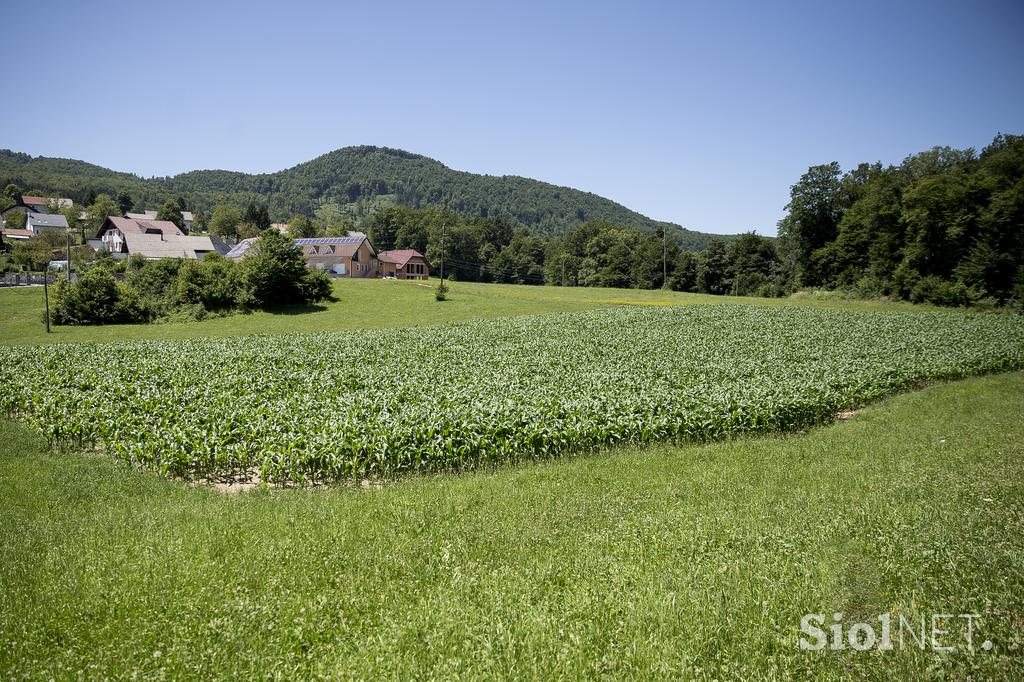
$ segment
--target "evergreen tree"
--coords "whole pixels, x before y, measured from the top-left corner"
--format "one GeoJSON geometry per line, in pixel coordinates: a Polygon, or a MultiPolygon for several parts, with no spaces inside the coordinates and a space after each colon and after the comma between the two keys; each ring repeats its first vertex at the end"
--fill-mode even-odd
{"type": "Polygon", "coordinates": [[[122,190],[117,193],[117,197],[116,199],[121,215],[131,212],[134,206],[134,202],[130,194],[126,190],[122,190]]]}
{"type": "Polygon", "coordinates": [[[258,231],[262,231],[268,229],[272,223],[266,205],[250,202],[245,211],[242,218],[243,223],[258,231]]]}

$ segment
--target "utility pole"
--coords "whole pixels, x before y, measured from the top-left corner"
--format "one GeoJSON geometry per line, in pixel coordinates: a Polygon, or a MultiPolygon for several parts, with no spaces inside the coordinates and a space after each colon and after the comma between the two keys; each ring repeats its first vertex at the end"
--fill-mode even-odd
{"type": "Polygon", "coordinates": [[[69,229],[65,231],[66,233],[66,259],[67,281],[69,284],[71,281],[71,264],[70,241],[70,231],[69,229]]]}
{"type": "Polygon", "coordinates": [[[445,246],[445,239],[446,223],[442,223],[441,248],[441,254],[440,275],[441,283],[443,286],[444,278],[444,268],[445,246]]]}
{"type": "Polygon", "coordinates": [[[667,230],[663,225],[662,229],[663,233],[663,284],[662,289],[667,288],[667,230]]]}
{"type": "Polygon", "coordinates": [[[45,311],[44,317],[46,328],[46,333],[50,334],[50,320],[48,300],[48,267],[44,272],[44,289],[45,311]]]}

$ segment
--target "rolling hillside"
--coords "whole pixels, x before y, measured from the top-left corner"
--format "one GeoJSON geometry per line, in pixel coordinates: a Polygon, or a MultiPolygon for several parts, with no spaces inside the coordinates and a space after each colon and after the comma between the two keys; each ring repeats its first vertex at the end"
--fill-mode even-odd
{"type": "Polygon", "coordinates": [[[561,234],[587,220],[600,220],[652,232],[665,225],[684,247],[702,249],[714,235],[684,229],[677,225],[655,221],[610,200],[591,193],[516,176],[490,176],[457,171],[427,157],[395,149],[361,146],[339,149],[289,169],[270,174],[250,174],[220,170],[194,171],[171,177],[146,179],[75,160],[34,156],[0,149],[0,188],[12,182],[24,189],[70,197],[81,203],[92,194],[127,190],[140,208],[154,208],[168,198],[183,198],[191,210],[209,211],[216,203],[231,203],[241,207],[252,201],[268,204],[273,219],[284,220],[296,214],[311,214],[325,204],[336,204],[342,214],[359,224],[379,205],[397,204],[415,207],[442,206],[466,216],[492,216],[505,218],[544,236],[561,234]]]}

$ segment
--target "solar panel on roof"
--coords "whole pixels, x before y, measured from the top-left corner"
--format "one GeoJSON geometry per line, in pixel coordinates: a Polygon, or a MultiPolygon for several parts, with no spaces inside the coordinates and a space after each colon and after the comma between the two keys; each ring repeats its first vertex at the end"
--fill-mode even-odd
{"type": "Polygon", "coordinates": [[[366,237],[320,237],[318,238],[301,238],[295,240],[296,244],[303,245],[338,244],[350,244],[362,242],[366,237]]]}

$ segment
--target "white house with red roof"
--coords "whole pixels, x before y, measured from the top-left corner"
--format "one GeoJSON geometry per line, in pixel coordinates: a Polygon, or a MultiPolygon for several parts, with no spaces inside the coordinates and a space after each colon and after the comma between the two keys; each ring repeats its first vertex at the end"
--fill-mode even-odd
{"type": "Polygon", "coordinates": [[[117,258],[123,258],[137,253],[148,259],[171,258],[201,259],[210,253],[228,254],[229,246],[219,238],[214,236],[187,236],[171,221],[142,220],[109,216],[96,234],[96,239],[117,258]]]}

